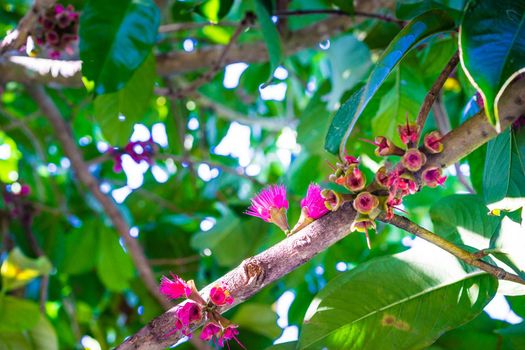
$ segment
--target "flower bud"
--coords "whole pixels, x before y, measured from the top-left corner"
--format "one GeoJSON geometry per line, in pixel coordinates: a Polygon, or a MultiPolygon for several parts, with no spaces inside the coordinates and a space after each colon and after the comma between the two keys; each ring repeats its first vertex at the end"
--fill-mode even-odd
{"type": "Polygon", "coordinates": [[[389,179],[389,175],[388,174],[385,166],[381,166],[377,171],[375,175],[375,180],[377,184],[378,184],[383,188],[388,188],[389,179]]]}
{"type": "Polygon", "coordinates": [[[409,124],[407,118],[407,122],[406,125],[402,125],[398,126],[398,131],[402,142],[407,145],[410,143],[415,143],[417,140],[419,136],[420,129],[418,125],[416,124],[409,124]]]}
{"type": "Polygon", "coordinates": [[[344,181],[343,185],[349,190],[353,192],[358,192],[362,190],[366,185],[366,178],[362,172],[361,172],[357,166],[353,166],[345,173],[344,181]]]}
{"type": "Polygon", "coordinates": [[[425,169],[422,174],[422,179],[424,183],[428,186],[432,188],[436,187],[439,185],[443,185],[446,179],[446,176],[442,176],[442,172],[440,168],[434,167],[430,167],[432,168],[425,169]]]}
{"type": "Polygon", "coordinates": [[[343,202],[343,199],[341,194],[329,189],[323,189],[321,192],[321,196],[325,199],[324,203],[327,209],[331,211],[335,211],[339,209],[343,202]]]}
{"type": "Polygon", "coordinates": [[[439,131],[433,131],[425,135],[424,139],[424,143],[425,149],[429,152],[433,154],[435,154],[439,153],[443,151],[442,135],[439,131]]]}
{"type": "Polygon", "coordinates": [[[369,236],[368,232],[371,228],[372,229],[376,230],[376,225],[375,221],[365,216],[363,216],[354,220],[354,221],[351,226],[351,232],[356,231],[360,232],[365,233],[368,248],[371,249],[370,239],[369,236]]]}
{"type": "Polygon", "coordinates": [[[426,162],[426,156],[421,152],[417,149],[413,148],[408,150],[407,150],[401,161],[404,167],[408,170],[412,172],[415,172],[421,169],[421,168],[426,162]]]}
{"type": "Polygon", "coordinates": [[[379,201],[377,197],[368,192],[361,192],[356,197],[353,202],[353,206],[357,212],[368,215],[379,205],[379,201]]]}

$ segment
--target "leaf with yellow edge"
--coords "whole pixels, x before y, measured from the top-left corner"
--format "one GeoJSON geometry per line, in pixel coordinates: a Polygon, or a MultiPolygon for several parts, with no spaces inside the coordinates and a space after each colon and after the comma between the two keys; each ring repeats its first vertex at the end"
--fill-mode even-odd
{"type": "Polygon", "coordinates": [[[52,268],[52,265],[46,257],[40,257],[37,259],[32,259],[24,255],[22,251],[18,248],[14,248],[9,254],[2,264],[0,271],[2,278],[2,291],[7,291],[22,287],[32,280],[42,275],[49,274],[52,268]]]}

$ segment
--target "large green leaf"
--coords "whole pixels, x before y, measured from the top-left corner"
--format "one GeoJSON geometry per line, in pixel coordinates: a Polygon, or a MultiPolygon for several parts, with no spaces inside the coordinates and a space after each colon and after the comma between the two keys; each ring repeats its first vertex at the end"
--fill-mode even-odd
{"type": "Polygon", "coordinates": [[[498,228],[500,223],[500,219],[496,217],[488,215],[488,208],[485,206],[481,197],[475,195],[465,194],[455,194],[444,198],[434,203],[430,211],[430,216],[434,225],[434,231],[441,236],[455,242],[460,243],[479,249],[485,249],[489,247],[491,237],[498,228]]]}
{"type": "Polygon", "coordinates": [[[454,257],[436,247],[424,245],[396,255],[374,259],[332,280],[315,298],[308,310],[300,340],[300,349],[419,349],[430,344],[445,331],[459,326],[474,318],[495,295],[498,283],[494,277],[476,270],[460,262],[454,257]]]}
{"type": "Polygon", "coordinates": [[[435,34],[450,30],[454,27],[454,21],[446,12],[438,10],[434,10],[417,17],[408,24],[394,39],[379,59],[371,73],[367,83],[363,88],[355,93],[341,108],[336,114],[332,122],[325,141],[325,147],[329,152],[336,153],[345,146],[345,138],[349,135],[355,124],[369,102],[390,73],[409,51],[416,46],[423,40],[435,34]]]}
{"type": "Polygon", "coordinates": [[[139,122],[144,116],[148,108],[153,91],[156,74],[155,69],[155,60],[151,54],[133,74],[131,78],[126,84],[124,88],[116,92],[100,95],[96,97],[94,102],[95,112],[94,116],[101,129],[104,136],[112,145],[122,146],[126,144],[132,133],[134,124],[139,122]]]}
{"type": "Polygon", "coordinates": [[[253,303],[247,303],[240,306],[231,321],[243,328],[248,329],[255,333],[257,333],[272,339],[277,338],[281,332],[281,330],[277,325],[277,316],[270,305],[253,303]],[[252,316],[257,315],[257,318],[252,316]]]}
{"type": "Polygon", "coordinates": [[[18,149],[15,141],[0,130],[0,145],[2,148],[2,157],[0,157],[0,181],[6,183],[10,183],[18,179],[18,162],[22,155],[18,149]]]}
{"type": "Polygon", "coordinates": [[[262,0],[251,0],[253,3],[253,8],[257,18],[258,24],[260,25],[264,40],[267,46],[270,64],[270,76],[267,82],[271,82],[275,70],[281,63],[283,59],[283,49],[280,36],[276,26],[271,19],[270,10],[266,5],[266,1],[262,0]]]}
{"type": "Polygon", "coordinates": [[[118,236],[111,230],[100,224],[99,231],[99,242],[97,266],[97,272],[100,279],[106,287],[111,291],[120,292],[129,288],[129,283],[134,274],[134,270],[132,262],[130,258],[120,245],[118,236]]]}
{"type": "Polygon", "coordinates": [[[58,342],[56,333],[53,327],[44,315],[33,314],[29,314],[28,317],[38,317],[38,322],[31,329],[23,331],[0,331],[0,349],[7,350],[58,350],[58,342]]]}
{"type": "Polygon", "coordinates": [[[461,51],[461,62],[471,82],[483,96],[486,114],[490,122],[499,129],[498,101],[507,85],[521,72],[525,71],[525,2],[513,0],[493,0],[487,1],[471,0],[465,10],[460,28],[459,43],[461,51]]]}
{"type": "Polygon", "coordinates": [[[95,82],[95,93],[100,94],[114,92],[124,87],[125,83],[130,79],[134,71],[144,62],[156,40],[160,17],[159,10],[152,0],[116,0],[112,1],[98,0],[89,0],[85,7],[81,17],[79,34],[80,38],[80,57],[83,62],[82,68],[83,74],[88,80],[95,82]]]}
{"type": "Polygon", "coordinates": [[[515,210],[525,206],[525,129],[519,130],[506,130],[488,143],[483,178],[483,193],[488,207],[492,210],[496,209],[515,210]]]}
{"type": "Polygon", "coordinates": [[[31,301],[8,296],[0,296],[0,332],[10,332],[14,331],[16,332],[30,329],[36,325],[40,316],[38,305],[31,301]]]}
{"type": "Polygon", "coordinates": [[[347,35],[333,41],[330,46],[327,52],[331,70],[332,89],[328,97],[328,104],[330,109],[334,109],[338,105],[341,98],[345,92],[351,89],[364,79],[371,66],[371,57],[370,52],[366,45],[352,35],[347,35]]]}

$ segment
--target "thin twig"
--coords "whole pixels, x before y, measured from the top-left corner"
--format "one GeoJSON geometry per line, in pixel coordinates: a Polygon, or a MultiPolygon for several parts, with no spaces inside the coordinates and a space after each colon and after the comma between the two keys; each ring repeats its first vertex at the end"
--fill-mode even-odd
{"type": "MultiPolygon", "coordinates": [[[[448,77],[453,71],[457,65],[459,61],[459,51],[456,51],[440,74],[432,86],[430,90],[427,94],[425,98],[418,114],[416,122],[422,131],[423,129],[424,125],[431,108],[439,93],[448,77]]],[[[416,143],[416,147],[419,141],[419,139],[416,143]]]]}
{"type": "Polygon", "coordinates": [[[476,267],[493,275],[499,279],[506,280],[525,285],[525,281],[517,275],[508,272],[501,268],[485,262],[479,259],[479,257],[459,247],[438,235],[418,225],[407,218],[402,216],[396,215],[391,220],[386,220],[384,214],[382,214],[377,218],[385,223],[389,223],[408,232],[413,234],[439,247],[460,259],[468,264],[476,267]]]}
{"type": "Polygon", "coordinates": [[[222,52],[213,66],[205,73],[195,80],[189,85],[183,89],[178,91],[174,91],[170,93],[170,97],[176,99],[180,99],[194,92],[200,87],[213,79],[223,65],[228,53],[238,38],[244,31],[247,28],[253,25],[255,21],[255,17],[253,13],[247,12],[243,20],[239,24],[235,31],[232,35],[228,44],[224,47],[222,52]]]}
{"type": "Polygon", "coordinates": [[[163,25],[159,27],[159,33],[164,33],[162,34],[181,31],[185,30],[189,30],[200,29],[207,26],[228,27],[236,27],[240,24],[237,22],[223,21],[218,23],[204,22],[193,22],[175,23],[163,25]]]}
{"type": "Polygon", "coordinates": [[[315,15],[324,14],[342,16],[356,16],[368,18],[372,18],[380,20],[387,22],[396,23],[402,25],[402,26],[406,24],[406,22],[390,16],[381,14],[373,13],[369,13],[361,11],[354,11],[353,13],[349,13],[342,10],[332,9],[313,9],[309,10],[298,10],[276,11],[273,15],[277,17],[301,16],[306,15],[315,15]]]}
{"type": "Polygon", "coordinates": [[[45,91],[43,86],[26,86],[28,91],[38,105],[53,127],[57,138],[61,144],[64,152],[71,162],[71,166],[80,182],[90,190],[101,205],[112,222],[116,230],[122,238],[131,257],[144,283],[148,290],[166,309],[172,305],[162,296],[158,290],[156,280],[141,247],[138,243],[129,233],[129,226],[113,201],[105,194],[101,190],[97,179],[90,173],[87,165],[84,161],[82,155],[73,138],[71,129],[66,123],[57,107],[45,91]]]}

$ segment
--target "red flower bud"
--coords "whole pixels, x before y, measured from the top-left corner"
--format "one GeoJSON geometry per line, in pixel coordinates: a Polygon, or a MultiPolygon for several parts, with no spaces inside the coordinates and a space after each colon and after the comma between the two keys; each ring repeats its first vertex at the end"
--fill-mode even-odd
{"type": "Polygon", "coordinates": [[[407,118],[407,122],[406,125],[399,125],[398,130],[401,140],[404,144],[415,143],[417,140],[419,136],[420,129],[418,125],[416,124],[409,124],[407,118]]]}
{"type": "Polygon", "coordinates": [[[342,179],[344,179],[343,185],[349,190],[353,192],[358,192],[362,190],[366,185],[366,178],[362,172],[361,172],[357,166],[352,166],[346,173],[342,179]]]}
{"type": "Polygon", "coordinates": [[[335,211],[339,209],[343,202],[343,198],[342,198],[341,194],[329,189],[323,189],[321,192],[321,196],[325,199],[324,203],[327,209],[331,211],[335,211]]]}

